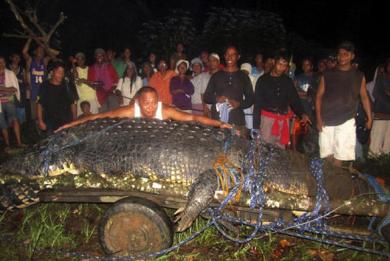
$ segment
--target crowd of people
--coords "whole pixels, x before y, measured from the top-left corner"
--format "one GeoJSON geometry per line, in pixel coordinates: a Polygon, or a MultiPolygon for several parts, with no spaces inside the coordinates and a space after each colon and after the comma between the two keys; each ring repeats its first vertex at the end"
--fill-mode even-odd
{"type": "Polygon", "coordinates": [[[30,53],[31,40],[27,40],[21,54],[10,54],[8,64],[5,57],[0,56],[0,89],[1,101],[0,124],[5,152],[10,149],[9,127],[14,131],[16,146],[23,147],[19,126],[27,119],[36,123],[39,129],[48,135],[63,125],[70,126],[101,117],[141,117],[180,120],[191,120],[217,127],[236,128],[243,137],[250,138],[250,131],[259,133],[264,140],[278,147],[305,150],[304,145],[314,134],[320,157],[330,159],[336,166],[345,161],[354,161],[363,142],[357,134],[357,114],[363,119],[363,130],[367,133],[372,128],[369,140],[369,156],[375,156],[390,153],[390,58],[378,67],[373,80],[367,84],[364,74],[357,68],[354,44],[345,41],[335,49],[335,54],[315,62],[309,56],[301,60],[301,74],[295,74],[295,65],[285,49],[277,50],[274,55],[266,57],[259,53],[255,54],[253,61],[241,61],[239,49],[232,45],[227,47],[222,56],[215,52],[201,51],[198,57],[189,58],[182,43],[177,44],[176,51],[168,57],[158,59],[155,53],[150,53],[143,63],[136,64],[132,59],[131,48],[124,48],[119,58],[114,50],[97,48],[94,53],[94,63],[87,66],[85,53],[80,52],[70,56],[66,63],[56,57],[56,53],[38,46],[30,53]]]}

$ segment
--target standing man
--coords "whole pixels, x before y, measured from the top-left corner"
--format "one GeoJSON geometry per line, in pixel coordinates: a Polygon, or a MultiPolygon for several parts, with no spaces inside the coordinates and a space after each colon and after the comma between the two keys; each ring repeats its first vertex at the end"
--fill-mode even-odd
{"type": "Polygon", "coordinates": [[[45,52],[43,46],[37,46],[33,52],[34,56],[32,57],[30,56],[29,51],[30,45],[32,41],[30,37],[27,41],[22,51],[24,58],[26,62],[27,82],[27,86],[29,87],[29,94],[27,94],[27,99],[30,99],[31,107],[31,119],[36,119],[36,102],[39,91],[42,84],[47,77],[47,73],[46,69],[50,58],[49,56],[45,56],[45,52]]]}
{"type": "Polygon", "coordinates": [[[257,53],[255,57],[255,65],[256,66],[252,67],[252,71],[250,72],[250,76],[251,75],[257,79],[262,75],[264,74],[264,70],[263,55],[261,53],[257,53]]]}
{"type": "Polygon", "coordinates": [[[311,123],[308,117],[305,113],[296,90],[292,79],[287,76],[286,71],[288,67],[289,57],[284,51],[276,55],[274,59],[275,64],[270,73],[265,74],[257,80],[255,90],[255,98],[253,116],[253,129],[260,129],[260,133],[262,137],[266,142],[274,144],[284,150],[290,139],[289,132],[289,120],[291,116],[288,109],[291,107],[296,115],[301,118],[301,123],[304,124],[311,123]]]}
{"type": "Polygon", "coordinates": [[[225,122],[236,125],[241,130],[243,135],[246,136],[245,117],[243,110],[250,107],[253,103],[253,93],[252,84],[249,78],[245,73],[241,71],[237,64],[237,63],[240,58],[239,52],[235,46],[230,46],[226,49],[224,57],[226,62],[226,66],[224,69],[213,74],[209,82],[206,90],[204,94],[204,102],[212,105],[211,112],[212,119],[220,119],[225,122]]]}
{"type": "Polygon", "coordinates": [[[380,74],[376,80],[375,85],[373,90],[373,94],[375,98],[374,106],[373,110],[375,115],[371,132],[371,140],[370,144],[369,149],[370,156],[378,156],[382,154],[386,154],[390,153],[390,57],[385,62],[384,66],[385,70],[384,74],[380,74]]]}
{"type": "Polygon", "coordinates": [[[112,64],[105,61],[105,53],[104,49],[98,48],[95,51],[95,64],[89,67],[88,74],[88,81],[95,83],[96,92],[100,107],[99,111],[104,112],[113,109],[118,108],[119,104],[116,97],[112,94],[118,81],[118,77],[116,72],[112,64]]]}
{"type": "Polygon", "coordinates": [[[341,166],[343,161],[348,161],[355,160],[356,133],[355,118],[357,106],[360,97],[367,119],[366,127],[371,130],[372,121],[370,101],[366,89],[366,81],[363,73],[353,68],[351,63],[355,56],[355,49],[353,44],[349,42],[343,42],[338,46],[337,53],[337,57],[338,65],[333,69],[325,71],[320,81],[316,98],[316,108],[317,128],[319,132],[319,140],[320,154],[321,158],[328,158],[337,166],[341,166]]]}
{"type": "Polygon", "coordinates": [[[302,69],[303,73],[296,76],[295,81],[295,85],[297,89],[299,97],[304,108],[306,113],[309,115],[310,119],[312,119],[314,113],[314,107],[313,94],[315,94],[317,90],[318,84],[318,75],[313,72],[313,60],[309,57],[305,57],[302,62],[302,69]]]}
{"type": "Polygon", "coordinates": [[[17,53],[12,53],[10,56],[10,64],[8,65],[8,69],[12,70],[15,74],[17,78],[19,86],[20,96],[20,100],[15,100],[16,109],[17,115],[18,120],[20,125],[24,123],[26,120],[26,107],[31,105],[26,103],[26,75],[25,70],[21,64],[21,56],[17,53]]]}
{"type": "Polygon", "coordinates": [[[20,94],[18,81],[13,71],[6,69],[6,65],[5,58],[0,56],[0,94],[1,98],[0,109],[0,126],[2,133],[5,145],[5,151],[6,153],[9,149],[10,144],[8,132],[8,123],[12,123],[12,126],[14,130],[17,144],[18,147],[22,147],[24,146],[21,141],[20,130],[20,126],[18,121],[16,112],[15,99],[20,100],[20,94]]]}
{"type": "Polygon", "coordinates": [[[41,87],[37,100],[37,116],[39,127],[42,131],[46,131],[49,135],[56,129],[65,124],[77,119],[77,108],[76,101],[77,95],[74,90],[65,79],[65,69],[64,64],[60,62],[56,62],[53,67],[50,80],[44,82],[44,83],[41,87]]]}

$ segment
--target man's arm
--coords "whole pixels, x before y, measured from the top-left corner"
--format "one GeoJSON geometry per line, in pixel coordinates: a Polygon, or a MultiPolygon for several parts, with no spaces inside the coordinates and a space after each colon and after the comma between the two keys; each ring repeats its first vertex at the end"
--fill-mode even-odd
{"type": "Polygon", "coordinates": [[[27,68],[25,69],[29,70],[29,67],[31,63],[32,58],[31,57],[29,54],[29,50],[32,39],[30,37],[26,42],[22,50],[22,53],[24,58],[26,62],[27,68]]]}
{"type": "Polygon", "coordinates": [[[55,132],[68,128],[90,121],[103,118],[130,118],[134,118],[134,106],[128,106],[124,107],[121,107],[114,110],[109,111],[102,113],[90,115],[85,117],[81,119],[76,120],[62,126],[57,130],[55,132]]]}
{"type": "Polygon", "coordinates": [[[292,81],[291,80],[290,97],[290,103],[293,110],[296,115],[300,118],[300,122],[302,125],[311,124],[311,122],[303,106],[297,90],[292,81]]]}
{"type": "Polygon", "coordinates": [[[70,105],[71,106],[72,118],[73,120],[77,119],[77,102],[76,104],[75,102],[70,105]]]}
{"type": "Polygon", "coordinates": [[[245,81],[243,93],[244,94],[244,98],[241,104],[240,105],[241,108],[244,109],[248,108],[253,105],[254,101],[254,94],[253,90],[252,83],[249,77],[245,75],[244,80],[245,81]]]}
{"type": "Polygon", "coordinates": [[[261,76],[257,81],[256,84],[254,98],[253,120],[253,128],[256,129],[260,129],[260,113],[261,103],[261,99],[263,95],[261,93],[262,88],[261,85],[262,80],[261,76]]]}
{"type": "Polygon", "coordinates": [[[41,104],[39,103],[37,103],[36,106],[37,117],[38,121],[38,125],[41,130],[46,130],[47,128],[47,127],[44,121],[43,120],[43,109],[41,104]]]}
{"type": "Polygon", "coordinates": [[[11,86],[12,87],[0,87],[0,93],[7,95],[13,94],[17,92],[17,89],[15,87],[11,86]]]}
{"type": "Polygon", "coordinates": [[[204,116],[191,114],[187,113],[177,110],[171,106],[163,105],[163,113],[165,117],[164,118],[170,119],[178,121],[194,121],[205,125],[222,128],[231,128],[233,127],[229,124],[216,120],[211,119],[204,116]]]}
{"type": "Polygon", "coordinates": [[[360,97],[365,113],[366,113],[367,121],[366,125],[367,129],[371,129],[372,125],[372,116],[370,99],[367,92],[366,86],[366,82],[365,77],[363,77],[360,90],[360,97]]]}
{"type": "Polygon", "coordinates": [[[203,95],[203,101],[208,104],[215,104],[219,101],[217,101],[216,92],[215,87],[216,89],[215,82],[215,75],[212,75],[209,81],[205,91],[203,95]]]}
{"type": "Polygon", "coordinates": [[[320,133],[322,131],[323,123],[321,115],[321,112],[322,100],[325,90],[325,85],[324,78],[325,77],[321,76],[320,81],[318,88],[316,97],[315,101],[315,105],[317,124],[317,128],[320,133]]]}

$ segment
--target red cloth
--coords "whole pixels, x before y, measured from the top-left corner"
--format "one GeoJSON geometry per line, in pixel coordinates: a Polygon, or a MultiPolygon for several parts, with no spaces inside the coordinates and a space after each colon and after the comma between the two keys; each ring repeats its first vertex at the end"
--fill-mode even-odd
{"type": "Polygon", "coordinates": [[[96,67],[100,65],[95,64],[90,67],[89,66],[88,75],[88,81],[101,81],[103,84],[103,88],[98,88],[96,91],[97,98],[99,102],[100,105],[103,105],[110,93],[114,88],[118,81],[118,76],[114,67],[110,63],[106,63],[99,68],[96,67]],[[104,75],[98,75],[99,73],[97,72],[101,72],[104,71],[104,75]]]}
{"type": "Polygon", "coordinates": [[[275,136],[280,136],[280,140],[279,143],[283,145],[287,145],[289,141],[290,137],[289,132],[289,127],[288,122],[292,115],[289,113],[285,115],[273,113],[268,111],[262,110],[261,109],[261,114],[262,116],[274,119],[274,121],[271,134],[275,136]],[[282,129],[280,131],[279,121],[283,121],[282,129]]]}

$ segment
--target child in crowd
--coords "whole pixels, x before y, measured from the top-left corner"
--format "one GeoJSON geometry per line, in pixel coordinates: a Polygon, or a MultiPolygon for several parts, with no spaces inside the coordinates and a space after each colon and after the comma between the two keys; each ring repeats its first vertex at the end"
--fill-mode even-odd
{"type": "Polygon", "coordinates": [[[90,103],[88,101],[84,101],[80,103],[80,106],[82,113],[78,118],[79,119],[83,118],[87,116],[92,115],[90,108],[91,109],[90,103]]]}

